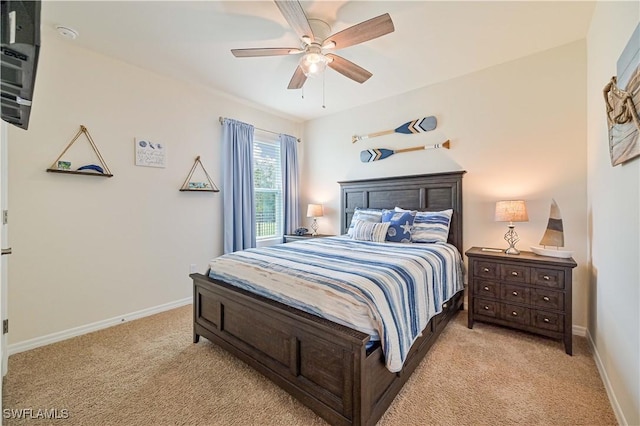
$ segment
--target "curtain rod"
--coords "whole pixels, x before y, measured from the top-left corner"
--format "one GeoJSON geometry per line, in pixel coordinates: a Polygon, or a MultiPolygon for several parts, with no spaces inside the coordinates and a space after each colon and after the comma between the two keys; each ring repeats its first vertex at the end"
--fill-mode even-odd
{"type": "MultiPolygon", "coordinates": [[[[280,133],[275,132],[268,130],[259,128],[254,126],[255,129],[265,132],[278,135],[282,133],[280,133]]],[[[222,125],[224,120],[227,117],[224,117],[220,116],[219,119],[220,124],[222,125]]],[[[296,138],[297,142],[300,143],[301,141],[301,139],[300,138],[296,138]]]]}

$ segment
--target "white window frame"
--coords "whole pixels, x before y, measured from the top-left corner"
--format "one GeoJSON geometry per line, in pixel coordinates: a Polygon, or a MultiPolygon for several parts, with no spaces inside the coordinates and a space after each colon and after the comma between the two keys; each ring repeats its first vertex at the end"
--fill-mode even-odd
{"type": "Polygon", "coordinates": [[[256,243],[257,247],[262,247],[283,243],[283,227],[284,223],[282,182],[281,169],[282,153],[280,150],[280,142],[278,136],[267,132],[261,131],[256,129],[254,132],[254,177],[256,172],[255,165],[256,148],[260,145],[274,145],[278,149],[280,156],[277,166],[278,170],[277,175],[281,178],[277,184],[278,188],[273,189],[269,188],[263,188],[259,191],[254,182],[254,204],[256,201],[256,196],[258,192],[273,192],[278,194],[275,208],[276,222],[276,230],[274,235],[262,237],[258,237],[258,218],[258,214],[256,210],[256,243]]]}

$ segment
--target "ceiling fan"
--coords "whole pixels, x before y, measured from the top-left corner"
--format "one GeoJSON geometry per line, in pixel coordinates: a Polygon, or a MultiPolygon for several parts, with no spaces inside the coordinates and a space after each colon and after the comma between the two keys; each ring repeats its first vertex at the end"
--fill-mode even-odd
{"type": "Polygon", "coordinates": [[[360,23],[329,36],[330,28],[325,22],[315,19],[307,19],[302,7],[298,1],[282,1],[274,0],[283,16],[301,39],[301,47],[283,48],[261,48],[231,49],[232,54],[237,57],[250,57],[304,54],[289,83],[288,89],[298,89],[302,88],[308,77],[312,77],[323,73],[327,66],[347,77],[359,83],[363,83],[371,77],[372,73],[350,61],[340,56],[327,52],[359,44],[393,32],[394,26],[389,14],[384,14],[360,23]]]}

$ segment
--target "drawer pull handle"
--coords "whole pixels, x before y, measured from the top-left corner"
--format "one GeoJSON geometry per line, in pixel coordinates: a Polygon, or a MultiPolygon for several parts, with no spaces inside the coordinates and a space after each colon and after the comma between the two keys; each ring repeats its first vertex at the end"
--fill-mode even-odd
{"type": "Polygon", "coordinates": [[[543,299],[544,301],[549,302],[550,300],[551,299],[547,296],[544,296],[543,299]]]}
{"type": "Polygon", "coordinates": [[[489,268],[485,268],[487,267],[483,268],[484,273],[485,272],[489,272],[489,268]]]}
{"type": "Polygon", "coordinates": [[[512,311],[512,316],[517,316],[518,315],[516,311],[512,311]]]}
{"type": "Polygon", "coordinates": [[[513,276],[518,276],[518,272],[514,271],[512,271],[511,274],[513,276]]]}
{"type": "Polygon", "coordinates": [[[549,318],[544,318],[544,322],[547,323],[551,322],[550,321],[549,318]]]}
{"type": "Polygon", "coordinates": [[[484,286],[483,290],[488,291],[489,291],[489,287],[488,286],[484,286]]]}
{"type": "Polygon", "coordinates": [[[486,306],[485,304],[484,308],[485,310],[489,310],[489,306],[486,306]]]}
{"type": "Polygon", "coordinates": [[[551,278],[547,275],[544,275],[543,278],[544,280],[549,281],[550,279],[551,278]]]}
{"type": "Polygon", "coordinates": [[[518,296],[518,292],[517,291],[513,291],[512,294],[514,296],[518,296]]]}

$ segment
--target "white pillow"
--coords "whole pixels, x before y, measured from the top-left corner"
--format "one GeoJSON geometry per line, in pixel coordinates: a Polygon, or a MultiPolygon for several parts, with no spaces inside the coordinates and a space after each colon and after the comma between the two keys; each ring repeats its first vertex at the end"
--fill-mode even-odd
{"type": "MultiPolygon", "coordinates": [[[[452,208],[447,210],[434,212],[424,212],[418,211],[415,218],[411,232],[411,242],[418,243],[438,243],[436,242],[446,243],[448,239],[450,222],[453,212],[452,208]]],[[[408,211],[396,206],[395,211],[408,211]]]]}
{"type": "Polygon", "coordinates": [[[382,219],[382,209],[368,209],[356,208],[351,221],[347,234],[351,236],[356,222],[359,220],[376,223],[380,223],[382,219]]]}
{"type": "Polygon", "coordinates": [[[390,222],[381,223],[377,223],[361,220],[357,220],[353,229],[352,236],[353,240],[380,242],[385,242],[385,241],[390,222]]]}

